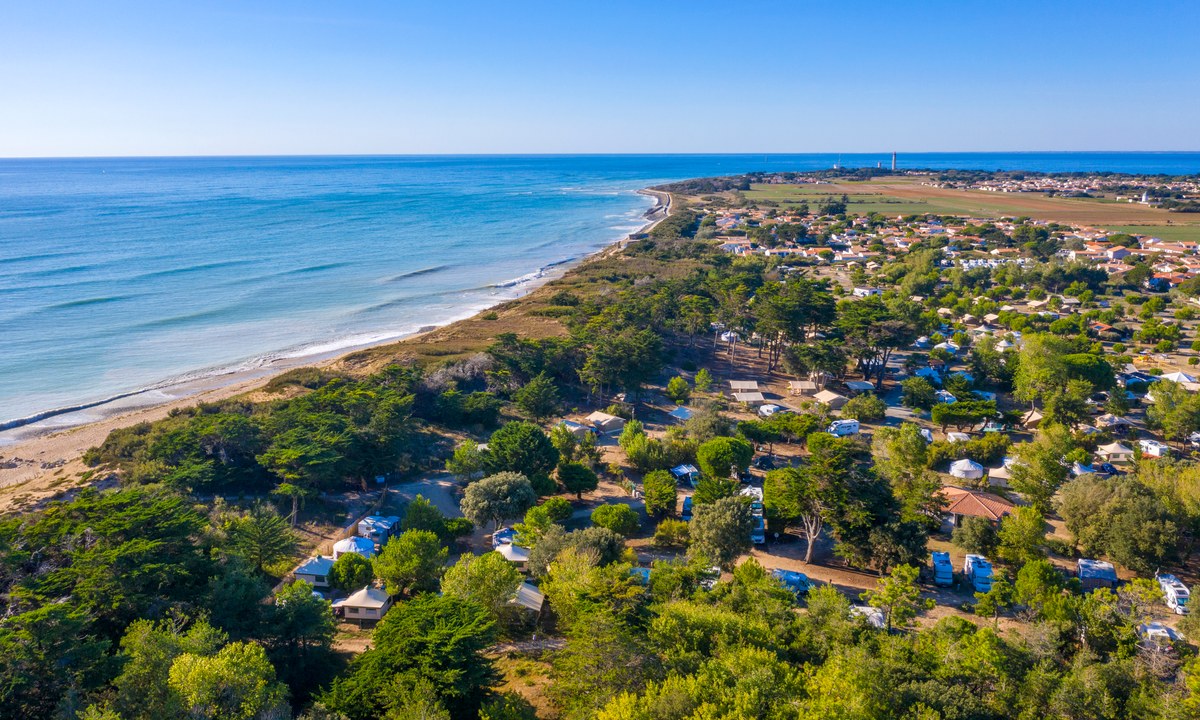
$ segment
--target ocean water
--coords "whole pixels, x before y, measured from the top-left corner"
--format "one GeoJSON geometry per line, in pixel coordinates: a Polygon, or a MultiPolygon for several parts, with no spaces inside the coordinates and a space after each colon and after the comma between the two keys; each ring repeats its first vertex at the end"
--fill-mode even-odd
{"type": "MultiPolygon", "coordinates": [[[[320,157],[0,160],[0,429],[52,412],[139,392],[144,400],[168,399],[180,383],[394,338],[461,317],[519,294],[542,273],[612,242],[640,227],[651,200],[635,191],[650,184],[699,176],[762,170],[797,170],[890,163],[890,154],[841,155],[320,157]]],[[[901,154],[901,167],[1200,173],[1200,153],[1008,153],[1004,154],[901,154]]],[[[77,412],[39,421],[42,426],[83,421],[95,416],[77,412]]]]}

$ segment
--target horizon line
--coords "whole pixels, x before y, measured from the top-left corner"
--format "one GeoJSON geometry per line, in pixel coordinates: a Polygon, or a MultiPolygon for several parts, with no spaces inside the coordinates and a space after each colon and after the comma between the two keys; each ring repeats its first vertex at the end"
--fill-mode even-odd
{"type": "Polygon", "coordinates": [[[774,156],[814,156],[913,155],[995,155],[999,154],[1026,155],[1042,154],[1087,155],[1138,154],[1151,155],[1177,154],[1182,155],[1200,154],[1200,150],[1038,150],[926,150],[908,151],[890,150],[868,151],[815,151],[805,152],[783,151],[693,152],[460,152],[399,153],[395,152],[363,153],[268,153],[262,154],[240,153],[112,155],[1,155],[0,161],[25,160],[122,160],[145,159],[240,159],[263,158],[389,158],[448,157],[651,157],[774,156]]]}

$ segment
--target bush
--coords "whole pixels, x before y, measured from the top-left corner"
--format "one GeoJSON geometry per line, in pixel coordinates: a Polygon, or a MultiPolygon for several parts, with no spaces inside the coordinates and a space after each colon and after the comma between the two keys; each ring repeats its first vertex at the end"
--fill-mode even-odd
{"type": "Polygon", "coordinates": [[[661,516],[673,513],[676,507],[677,491],[676,479],[667,470],[659,470],[647,473],[643,479],[643,492],[646,510],[649,515],[653,517],[661,516]]]}
{"type": "Polygon", "coordinates": [[[681,520],[665,519],[659,523],[654,535],[654,544],[660,548],[685,548],[689,541],[689,524],[681,520]]]}
{"type": "Polygon", "coordinates": [[[999,542],[997,530],[990,520],[980,517],[965,517],[961,525],[953,530],[952,539],[953,544],[967,552],[991,556],[997,548],[999,542]]]}
{"type": "Polygon", "coordinates": [[[686,379],[677,376],[671,379],[666,386],[666,394],[676,403],[681,405],[687,403],[690,398],[691,388],[686,379]]]}
{"type": "Polygon", "coordinates": [[[599,527],[605,528],[624,537],[628,537],[636,532],[640,526],[640,522],[637,512],[627,505],[618,503],[601,505],[592,512],[591,517],[593,524],[599,527]]]}
{"type": "Polygon", "coordinates": [[[371,561],[356,553],[345,553],[335,561],[328,576],[328,582],[333,588],[347,592],[357,590],[370,583],[374,576],[371,561]]]}
{"type": "Polygon", "coordinates": [[[865,393],[849,399],[843,407],[841,412],[844,416],[866,422],[877,422],[883,420],[886,415],[886,404],[882,399],[871,393],[865,393]]]}

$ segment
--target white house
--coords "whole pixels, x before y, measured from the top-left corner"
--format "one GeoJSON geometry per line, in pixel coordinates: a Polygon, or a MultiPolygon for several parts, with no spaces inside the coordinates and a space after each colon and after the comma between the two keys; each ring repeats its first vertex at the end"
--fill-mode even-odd
{"type": "Polygon", "coordinates": [[[384,590],[369,585],[346,598],[332,602],[335,612],[340,612],[346,620],[355,620],[361,622],[376,622],[384,617],[392,603],[391,596],[384,590]]]}
{"type": "Polygon", "coordinates": [[[306,560],[294,570],[293,574],[296,579],[304,581],[315,587],[325,588],[329,587],[328,576],[334,562],[333,557],[318,555],[306,560]]]}

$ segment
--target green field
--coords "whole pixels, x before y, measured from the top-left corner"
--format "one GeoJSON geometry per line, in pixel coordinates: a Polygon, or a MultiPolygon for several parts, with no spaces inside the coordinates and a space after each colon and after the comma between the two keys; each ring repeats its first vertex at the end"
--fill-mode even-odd
{"type": "Polygon", "coordinates": [[[1155,235],[1169,240],[1200,240],[1200,215],[1171,214],[1164,210],[1131,203],[1120,203],[1107,199],[1087,199],[1052,197],[1039,193],[998,193],[931,187],[903,178],[885,178],[869,181],[790,185],[756,184],[743,193],[747,200],[773,202],[785,206],[806,202],[812,207],[824,197],[848,195],[848,211],[854,214],[880,213],[886,216],[925,214],[951,215],[979,218],[1021,217],[1026,216],[1042,220],[1109,229],[1116,231],[1155,235]]]}
{"type": "Polygon", "coordinates": [[[1112,226],[1107,229],[1111,231],[1138,235],[1148,235],[1170,241],[1200,241],[1200,225],[1176,225],[1142,225],[1112,226]]]}
{"type": "MultiPolygon", "coordinates": [[[[826,197],[840,198],[844,193],[848,198],[848,211],[853,214],[863,214],[878,213],[889,216],[921,214],[958,215],[984,214],[983,209],[976,207],[979,203],[963,203],[951,201],[929,201],[918,199],[897,197],[878,192],[854,193],[856,183],[840,183],[836,185],[754,185],[751,190],[742,193],[750,201],[771,201],[786,206],[807,202],[811,207],[826,197]]],[[[991,211],[987,211],[986,215],[996,215],[991,211]]]]}

